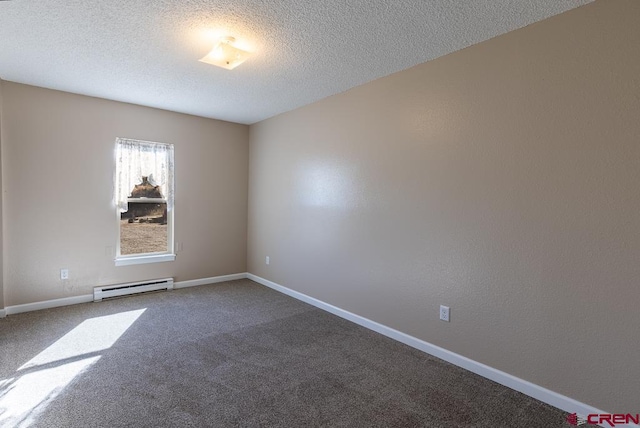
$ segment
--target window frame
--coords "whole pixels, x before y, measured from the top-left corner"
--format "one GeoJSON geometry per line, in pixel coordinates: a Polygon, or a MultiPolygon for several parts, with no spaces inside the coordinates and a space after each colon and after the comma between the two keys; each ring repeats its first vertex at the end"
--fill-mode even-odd
{"type": "MultiPolygon", "coordinates": [[[[143,197],[141,198],[127,198],[128,203],[163,203],[167,204],[167,251],[158,252],[129,254],[121,254],[121,214],[116,202],[115,212],[116,223],[117,227],[115,253],[114,261],[116,266],[123,266],[163,262],[175,261],[176,256],[175,252],[174,229],[175,196],[174,198],[173,209],[169,210],[167,198],[149,198],[143,197]]],[[[140,140],[125,139],[131,141],[137,141],[147,144],[167,144],[140,140]]],[[[172,181],[175,179],[175,171],[168,171],[168,175],[172,181]]],[[[126,140],[118,137],[116,140],[116,149],[120,140],[126,140]]],[[[117,163],[114,170],[117,175],[117,163]]],[[[174,160],[170,163],[174,166],[174,160]]],[[[167,168],[170,168],[168,163],[167,168]]]]}

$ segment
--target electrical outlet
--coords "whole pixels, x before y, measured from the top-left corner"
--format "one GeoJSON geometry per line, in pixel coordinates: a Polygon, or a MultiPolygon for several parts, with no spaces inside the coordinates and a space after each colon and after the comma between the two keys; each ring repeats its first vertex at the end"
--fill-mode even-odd
{"type": "Polygon", "coordinates": [[[447,322],[451,321],[450,320],[450,308],[447,306],[440,305],[440,320],[447,322]]]}
{"type": "Polygon", "coordinates": [[[265,260],[265,264],[268,265],[270,264],[270,257],[268,256],[266,256],[265,260]]]}
{"type": "Polygon", "coordinates": [[[60,272],[60,278],[61,280],[65,280],[69,279],[69,269],[61,269],[60,272]]]}

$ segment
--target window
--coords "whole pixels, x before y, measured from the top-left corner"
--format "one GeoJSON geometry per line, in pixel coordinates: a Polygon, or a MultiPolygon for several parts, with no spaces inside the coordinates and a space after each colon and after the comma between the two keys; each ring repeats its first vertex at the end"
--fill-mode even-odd
{"type": "Polygon", "coordinates": [[[115,201],[117,209],[118,237],[116,248],[116,265],[124,265],[175,260],[173,240],[173,203],[174,197],[173,186],[173,145],[160,143],[117,138],[116,145],[115,201]]]}

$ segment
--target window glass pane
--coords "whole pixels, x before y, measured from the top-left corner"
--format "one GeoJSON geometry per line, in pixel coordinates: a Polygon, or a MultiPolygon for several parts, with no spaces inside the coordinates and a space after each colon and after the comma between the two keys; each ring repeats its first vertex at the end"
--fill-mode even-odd
{"type": "Polygon", "coordinates": [[[129,209],[127,212],[121,213],[120,226],[120,251],[121,255],[128,255],[145,253],[166,252],[168,248],[167,228],[167,207],[166,203],[156,203],[134,202],[130,200],[128,205],[129,209]]]}

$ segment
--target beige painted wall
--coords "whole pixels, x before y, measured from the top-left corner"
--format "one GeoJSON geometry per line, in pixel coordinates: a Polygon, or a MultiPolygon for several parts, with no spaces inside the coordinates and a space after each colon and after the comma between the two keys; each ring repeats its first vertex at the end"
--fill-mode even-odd
{"type": "Polygon", "coordinates": [[[618,0],[595,3],[251,126],[250,133],[249,247],[248,267],[250,272],[591,405],[610,411],[636,413],[640,408],[639,280],[640,276],[640,43],[640,1],[618,0]],[[439,304],[451,306],[451,323],[438,321],[439,304]]]}
{"type": "Polygon", "coordinates": [[[179,281],[246,272],[246,245],[248,162],[248,126],[241,125],[11,83],[3,82],[2,114],[5,222],[5,302],[7,306],[90,293],[95,285],[173,276],[179,281]],[[115,267],[112,254],[117,230],[113,201],[114,148],[116,136],[175,144],[175,239],[184,245],[175,262],[115,267]],[[59,269],[70,268],[70,279],[64,282],[59,279],[59,269]]]}

